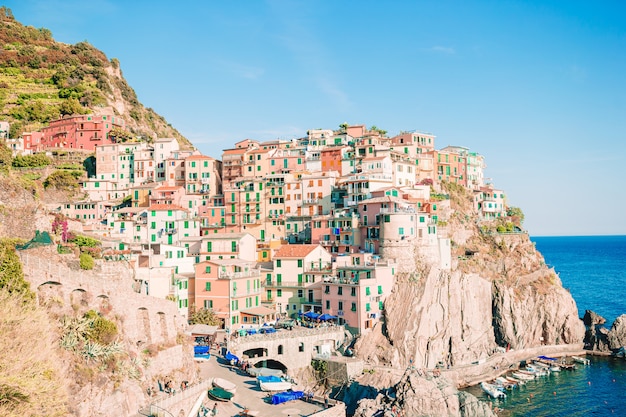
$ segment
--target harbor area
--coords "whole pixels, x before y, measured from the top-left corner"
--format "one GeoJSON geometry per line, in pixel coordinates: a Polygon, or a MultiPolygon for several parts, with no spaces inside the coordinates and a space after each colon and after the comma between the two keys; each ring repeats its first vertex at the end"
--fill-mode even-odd
{"type": "MultiPolygon", "coordinates": [[[[204,380],[227,380],[235,386],[233,390],[235,394],[229,401],[217,401],[208,397],[203,400],[203,406],[210,412],[206,415],[211,415],[211,411],[217,405],[218,416],[238,416],[275,417],[279,416],[298,417],[310,416],[321,417],[345,417],[345,407],[342,403],[329,400],[327,405],[324,398],[305,396],[299,399],[283,402],[279,404],[272,404],[272,393],[261,390],[256,378],[245,373],[240,367],[234,366],[217,352],[212,350],[211,360],[199,363],[200,378],[204,380]]],[[[297,384],[293,389],[298,389],[297,384]]]]}

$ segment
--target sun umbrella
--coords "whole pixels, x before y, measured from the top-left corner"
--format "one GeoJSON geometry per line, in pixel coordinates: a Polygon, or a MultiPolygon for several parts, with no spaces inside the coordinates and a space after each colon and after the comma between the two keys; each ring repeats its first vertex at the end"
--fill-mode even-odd
{"type": "Polygon", "coordinates": [[[308,312],[304,313],[304,316],[310,319],[315,319],[319,318],[320,315],[312,311],[306,311],[308,312]]]}
{"type": "Polygon", "coordinates": [[[320,315],[318,318],[323,321],[332,320],[337,318],[338,317],[328,314],[325,313],[325,314],[320,315]]]}

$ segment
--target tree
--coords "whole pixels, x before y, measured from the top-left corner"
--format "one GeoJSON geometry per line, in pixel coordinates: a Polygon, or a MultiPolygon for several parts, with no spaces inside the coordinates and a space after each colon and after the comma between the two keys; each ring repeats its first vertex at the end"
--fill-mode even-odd
{"type": "Polygon", "coordinates": [[[195,306],[189,316],[189,324],[204,324],[213,326],[220,325],[222,321],[214,314],[213,310],[204,308],[197,310],[196,311],[195,306]]]}
{"type": "Polygon", "coordinates": [[[34,299],[34,295],[30,289],[30,283],[25,280],[20,259],[17,254],[15,248],[15,243],[9,239],[2,239],[0,242],[0,288],[2,288],[11,294],[15,293],[21,295],[26,299],[34,299]]]}
{"type": "Polygon", "coordinates": [[[507,216],[515,218],[517,218],[520,226],[524,221],[524,214],[520,207],[508,207],[507,210],[507,216]]]}

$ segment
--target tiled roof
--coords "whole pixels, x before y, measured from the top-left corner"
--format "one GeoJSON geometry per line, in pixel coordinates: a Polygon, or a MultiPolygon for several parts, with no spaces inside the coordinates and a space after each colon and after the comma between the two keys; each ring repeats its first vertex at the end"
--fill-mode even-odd
{"type": "Polygon", "coordinates": [[[211,158],[213,157],[202,155],[191,155],[186,158],[186,160],[210,160],[215,158],[211,158]]]}
{"type": "Polygon", "coordinates": [[[150,206],[149,205],[148,209],[154,211],[177,210],[187,211],[189,211],[181,206],[170,204],[154,204],[150,206]]]}
{"type": "Polygon", "coordinates": [[[295,244],[291,245],[289,244],[284,245],[275,253],[274,258],[302,258],[306,256],[320,245],[314,244],[295,244]]]}

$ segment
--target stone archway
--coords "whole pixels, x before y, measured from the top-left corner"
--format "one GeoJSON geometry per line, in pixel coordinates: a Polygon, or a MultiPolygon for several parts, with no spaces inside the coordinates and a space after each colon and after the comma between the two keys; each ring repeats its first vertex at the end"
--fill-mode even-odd
{"type": "Polygon", "coordinates": [[[158,324],[161,338],[164,343],[168,341],[168,333],[166,317],[165,313],[161,312],[157,313],[158,320],[158,324]]]}
{"type": "Polygon", "coordinates": [[[89,308],[88,293],[84,289],[78,288],[73,290],[70,294],[70,302],[73,308],[77,311],[87,310],[89,308]]]}
{"type": "Polygon", "coordinates": [[[254,348],[243,351],[243,355],[246,355],[249,359],[267,357],[268,355],[268,349],[266,348],[254,348]]]}
{"type": "Polygon", "coordinates": [[[151,330],[149,314],[147,308],[141,307],[137,311],[137,344],[148,345],[152,344],[151,330]]]}
{"type": "Polygon", "coordinates": [[[48,281],[41,284],[37,287],[37,298],[40,306],[43,306],[54,309],[63,307],[65,303],[64,299],[63,286],[60,282],[54,281],[48,281]]]}
{"type": "Polygon", "coordinates": [[[271,359],[266,359],[255,362],[253,365],[254,367],[259,368],[263,367],[265,368],[276,369],[280,370],[284,373],[286,374],[288,369],[286,365],[279,361],[271,359]]]}
{"type": "Polygon", "coordinates": [[[98,312],[103,315],[107,315],[112,309],[113,308],[110,301],[109,297],[107,295],[101,294],[96,297],[96,307],[98,312]]]}

